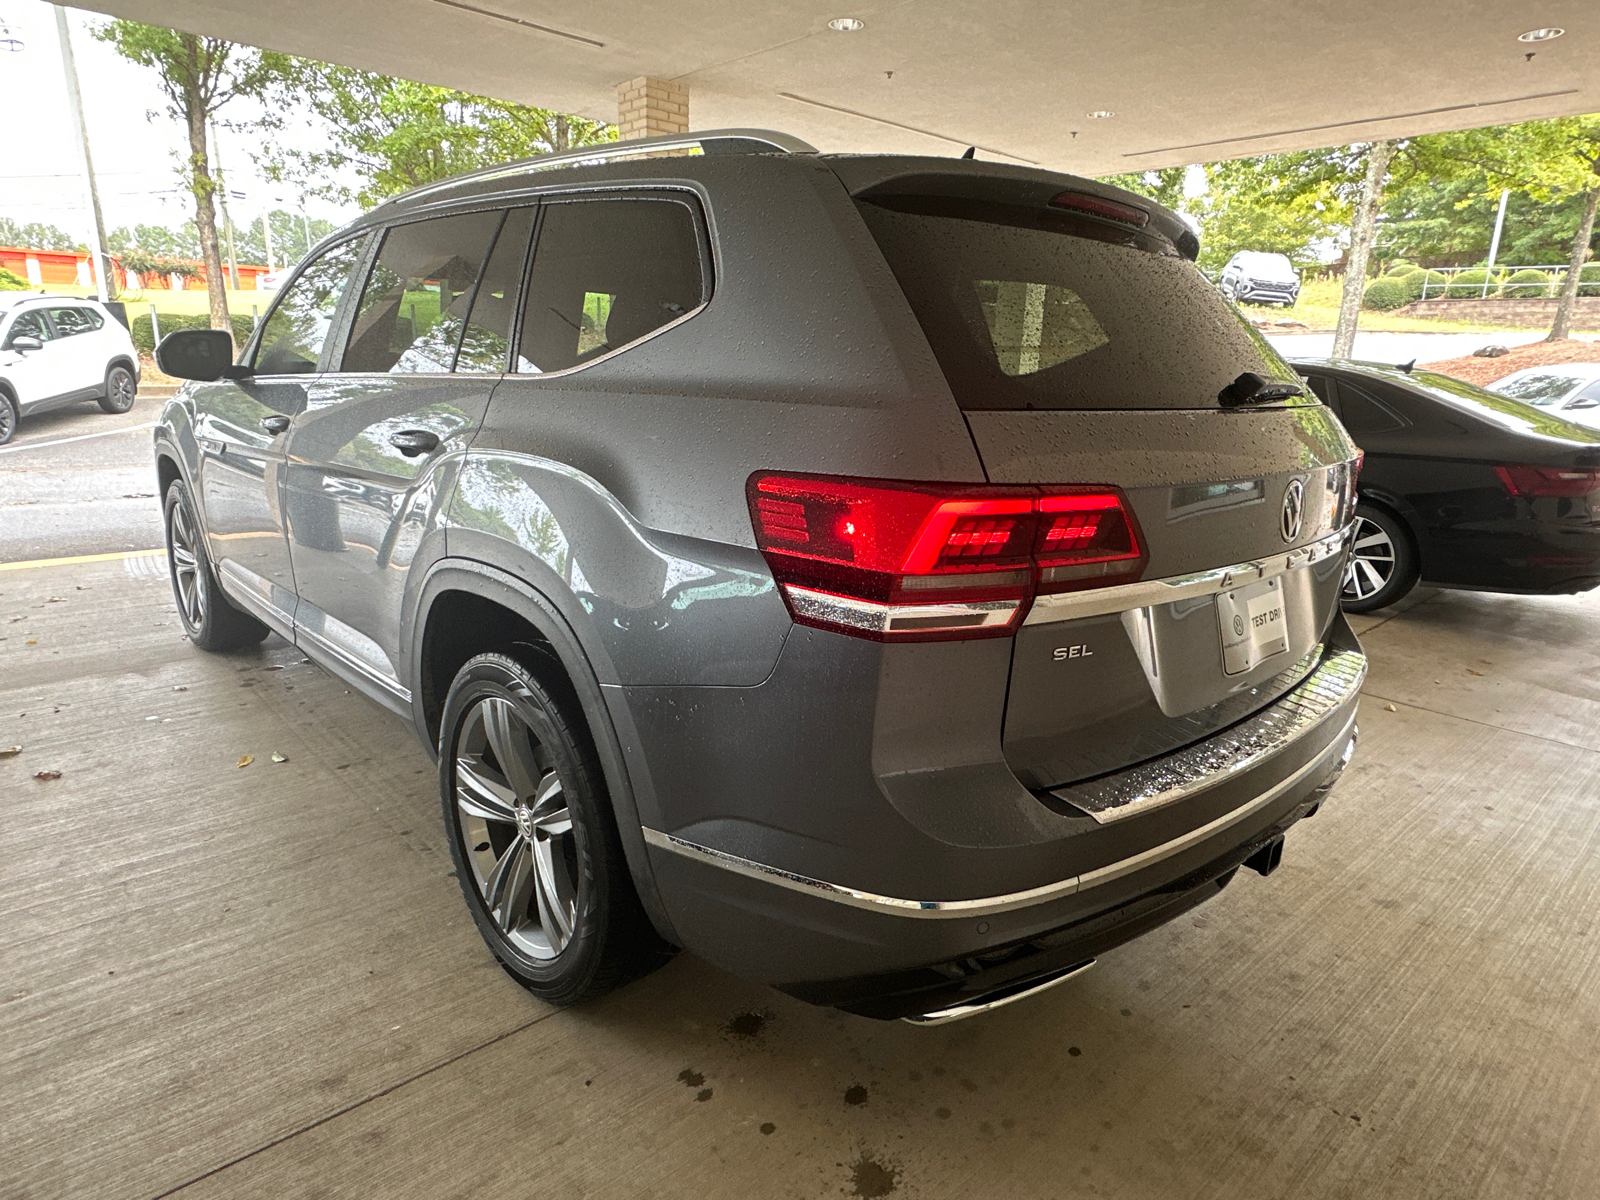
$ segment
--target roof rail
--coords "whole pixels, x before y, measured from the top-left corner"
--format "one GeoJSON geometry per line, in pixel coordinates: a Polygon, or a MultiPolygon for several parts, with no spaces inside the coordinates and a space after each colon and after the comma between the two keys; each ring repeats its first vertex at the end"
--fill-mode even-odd
{"type": "Polygon", "coordinates": [[[597,165],[678,150],[698,151],[703,155],[768,153],[817,154],[817,148],[796,137],[776,131],[752,128],[728,128],[596,144],[560,153],[536,156],[468,173],[412,190],[394,199],[409,201],[467,181],[484,181],[536,171],[578,166],[597,165]]]}

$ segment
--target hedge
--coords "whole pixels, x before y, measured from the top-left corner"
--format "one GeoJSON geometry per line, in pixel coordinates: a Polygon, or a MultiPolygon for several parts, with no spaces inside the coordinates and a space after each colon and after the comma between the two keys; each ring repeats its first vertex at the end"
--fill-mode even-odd
{"type": "Polygon", "coordinates": [[[1406,279],[1389,276],[1385,276],[1376,279],[1367,285],[1362,297],[1362,307],[1369,310],[1388,311],[1401,307],[1410,302],[1411,297],[1406,279]]]}
{"type": "Polygon", "coordinates": [[[1582,267],[1579,276],[1579,282],[1578,295],[1591,296],[1600,295],[1600,263],[1590,263],[1582,267]]]}
{"type": "Polygon", "coordinates": [[[32,286],[27,280],[4,268],[0,268],[0,291],[32,290],[32,286]]]}
{"type": "MultiPolygon", "coordinates": [[[[190,315],[185,314],[164,313],[158,316],[162,337],[179,330],[210,328],[210,317],[203,314],[190,315]]],[[[150,313],[133,317],[131,324],[131,335],[135,345],[142,353],[153,353],[155,347],[150,313]]],[[[254,321],[249,315],[231,314],[234,342],[241,347],[250,336],[254,328],[254,321]]]]}
{"type": "Polygon", "coordinates": [[[1509,298],[1534,298],[1543,297],[1548,294],[1549,277],[1542,271],[1531,269],[1524,269],[1516,272],[1508,278],[1501,294],[1509,298]]]}
{"type": "Polygon", "coordinates": [[[1401,276],[1420,269],[1417,265],[1403,260],[1398,260],[1389,267],[1389,269],[1384,273],[1388,276],[1401,276]]]}
{"type": "Polygon", "coordinates": [[[1448,290],[1448,296],[1460,298],[1492,297],[1498,295],[1499,276],[1481,268],[1477,268],[1460,272],[1451,279],[1448,290]],[[1486,291],[1483,285],[1486,281],[1489,285],[1486,291]]]}
{"type": "Polygon", "coordinates": [[[1443,272],[1418,268],[1398,277],[1405,287],[1409,302],[1423,298],[1425,282],[1428,296],[1432,298],[1440,297],[1445,294],[1448,278],[1443,272]]]}

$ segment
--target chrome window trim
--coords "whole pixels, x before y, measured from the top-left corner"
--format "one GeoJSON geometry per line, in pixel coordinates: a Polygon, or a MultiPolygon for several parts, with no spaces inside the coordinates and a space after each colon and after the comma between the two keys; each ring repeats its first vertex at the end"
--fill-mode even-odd
{"type": "Polygon", "coordinates": [[[1284,696],[1249,717],[1192,747],[1117,773],[1101,781],[1054,788],[1049,793],[1083,811],[1099,823],[1108,824],[1174,803],[1267,761],[1323,723],[1361,689],[1368,668],[1365,654],[1340,650],[1331,655],[1284,696]]]}
{"type": "Polygon", "coordinates": [[[642,836],[649,845],[752,878],[820,898],[879,913],[918,918],[964,918],[1002,913],[1077,894],[1087,889],[1126,876],[1197,845],[1214,834],[1254,814],[1319,769],[1326,769],[1332,759],[1341,767],[1347,760],[1357,715],[1353,710],[1344,728],[1321,753],[1280,782],[1244,804],[1187,833],[1132,856],[1079,875],[1033,889],[967,900],[914,900],[892,897],[819,880],[712,848],[641,825],[642,836]]]}
{"type": "Polygon", "coordinates": [[[1074,592],[1047,594],[1036,597],[1023,624],[1029,626],[1110,614],[1216,594],[1320,562],[1344,552],[1351,531],[1349,526],[1308,545],[1253,561],[1230,565],[1192,574],[1074,592]]]}

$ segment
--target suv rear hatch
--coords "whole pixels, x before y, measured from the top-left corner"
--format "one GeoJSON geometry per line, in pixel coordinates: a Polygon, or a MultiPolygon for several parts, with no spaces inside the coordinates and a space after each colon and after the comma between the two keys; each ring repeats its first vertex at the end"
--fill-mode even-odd
{"type": "Polygon", "coordinates": [[[1232,724],[1290,691],[1321,661],[1337,608],[1357,451],[1327,409],[1299,391],[1298,377],[1193,267],[1197,239],[1176,215],[1115,188],[1019,168],[863,157],[832,160],[918,318],[967,422],[991,484],[1120,487],[1133,513],[1147,558],[1140,582],[1039,596],[1015,638],[1003,747],[1010,768],[1030,787],[1046,789],[1098,776],[1172,751],[1232,724]],[[1226,403],[1272,383],[1281,395],[1267,403],[1226,403]]]}

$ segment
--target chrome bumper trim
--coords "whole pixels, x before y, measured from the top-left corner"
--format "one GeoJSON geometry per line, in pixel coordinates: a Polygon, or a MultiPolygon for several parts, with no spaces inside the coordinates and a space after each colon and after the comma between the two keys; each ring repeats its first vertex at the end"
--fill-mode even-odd
{"type": "Polygon", "coordinates": [[[949,632],[1009,626],[1022,602],[1016,599],[892,605],[856,599],[790,584],[783,584],[784,591],[796,614],[876,634],[949,632]]]}
{"type": "Polygon", "coordinates": [[[1343,554],[1350,532],[1348,527],[1311,544],[1259,560],[1231,565],[1193,574],[1076,592],[1041,595],[1035,599],[1023,625],[1033,625],[1065,621],[1172,603],[1176,601],[1210,595],[1269,578],[1343,554]]]}
{"type": "Polygon", "coordinates": [[[1042,979],[998,989],[986,998],[979,998],[968,1002],[902,1018],[904,1022],[923,1027],[941,1025],[987,1012],[1040,993],[1083,973],[1095,965],[1096,960],[1090,959],[1061,970],[1042,979]]]}
{"type": "Polygon", "coordinates": [[[1366,655],[1352,651],[1336,651],[1287,694],[1254,715],[1192,747],[1114,775],[1102,781],[1055,788],[1049,793],[1105,824],[1136,816],[1178,801],[1261,764],[1313,730],[1360,691],[1367,669],[1366,655]]]}
{"type": "Polygon", "coordinates": [[[1023,891],[965,900],[912,900],[887,896],[824,881],[720,851],[647,827],[640,827],[645,841],[651,846],[797,892],[875,912],[917,918],[968,918],[1005,912],[1063,898],[1132,873],[1185,850],[1265,807],[1318,769],[1327,769],[1331,759],[1340,754],[1339,769],[1348,761],[1356,716],[1353,711],[1344,730],[1315,758],[1260,795],[1203,826],[1143,852],[1080,875],[1023,891]]]}

